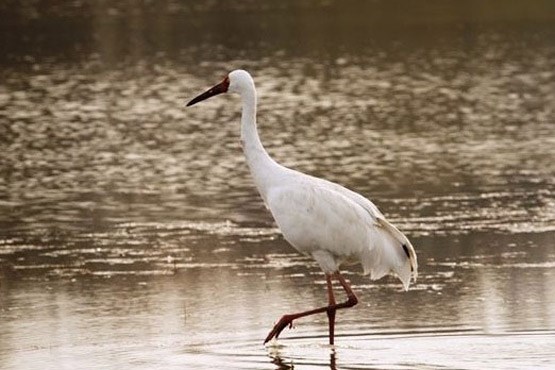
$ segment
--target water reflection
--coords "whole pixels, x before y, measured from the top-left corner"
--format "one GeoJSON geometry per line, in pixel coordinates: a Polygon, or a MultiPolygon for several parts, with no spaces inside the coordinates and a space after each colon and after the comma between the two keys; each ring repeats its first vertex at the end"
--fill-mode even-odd
{"type": "MultiPolygon", "coordinates": [[[[272,363],[276,365],[276,370],[291,370],[295,368],[294,360],[286,357],[282,358],[283,355],[281,353],[279,347],[272,347],[268,352],[269,357],[272,359],[272,363]]],[[[332,348],[328,348],[329,356],[329,363],[318,363],[302,364],[307,365],[323,368],[328,368],[328,366],[330,370],[337,370],[336,359],[336,353],[335,348],[331,347],[332,348]]],[[[325,358],[325,356],[321,356],[321,358],[325,358]]]]}
{"type": "MultiPolygon", "coordinates": [[[[149,221],[154,215],[173,219],[220,218],[252,222],[260,219],[270,222],[251,185],[238,144],[237,133],[237,114],[230,99],[212,102],[204,109],[185,114],[181,108],[186,92],[201,89],[200,81],[191,88],[191,76],[182,75],[171,66],[154,71],[152,75],[136,78],[123,71],[97,74],[86,67],[78,73],[93,73],[80,83],[72,70],[34,77],[30,91],[11,86],[2,113],[12,123],[3,127],[6,143],[3,171],[3,225],[16,227],[57,225],[64,228],[97,228],[128,220],[149,221]],[[123,101],[110,96],[124,96],[123,101]]],[[[415,231],[460,231],[476,229],[541,232],[553,230],[553,181],[551,104],[541,105],[547,112],[537,112],[537,117],[523,116],[514,124],[512,114],[498,101],[514,88],[509,78],[501,91],[475,103],[475,108],[494,116],[477,120],[444,112],[441,86],[431,85],[429,95],[405,96],[396,89],[416,90],[404,74],[380,72],[380,77],[398,87],[393,90],[373,88],[374,81],[364,81],[372,72],[358,66],[316,86],[303,80],[302,66],[290,61],[284,64],[297,78],[276,75],[260,64],[258,80],[261,91],[261,131],[269,150],[279,161],[314,174],[323,175],[373,196],[391,216],[415,231]],[[416,103],[433,111],[433,119],[424,124],[397,128],[400,122],[414,121],[396,108],[416,103]],[[354,90],[344,91],[343,84],[358,86],[354,90]],[[294,94],[296,83],[301,85],[302,95],[294,94]],[[321,109],[322,99],[328,107],[321,109]]],[[[535,84],[544,86],[548,81],[538,78],[535,84]]],[[[534,93],[547,101],[552,97],[534,93]]]]}
{"type": "Polygon", "coordinates": [[[58,368],[61,363],[80,368],[336,368],[399,368],[432,367],[465,368],[554,367],[552,348],[555,326],[554,235],[555,229],[554,30],[552,2],[447,2],[426,1],[412,4],[387,1],[355,2],[352,8],[341,2],[185,2],[169,0],[158,2],[87,2],[21,2],[26,6],[1,5],[0,46],[0,146],[0,368],[58,368]],[[338,316],[336,348],[326,346],[326,316],[307,318],[266,349],[260,344],[275,320],[287,311],[300,311],[325,302],[325,280],[312,260],[295,253],[281,237],[251,183],[238,141],[239,106],[233,96],[206,102],[202,109],[184,110],[184,102],[232,68],[248,68],[255,77],[260,96],[260,131],[266,147],[278,161],[303,171],[337,181],[374,199],[384,213],[413,239],[422,265],[419,281],[405,294],[393,278],[372,283],[355,268],[345,272],[363,302],[355,309],[338,316]]]}

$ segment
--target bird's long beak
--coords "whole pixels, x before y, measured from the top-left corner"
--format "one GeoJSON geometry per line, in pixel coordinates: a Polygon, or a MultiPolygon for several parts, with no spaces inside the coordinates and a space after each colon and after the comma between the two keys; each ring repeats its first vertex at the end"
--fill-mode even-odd
{"type": "Polygon", "coordinates": [[[211,97],[228,91],[229,83],[229,77],[226,77],[222,82],[214,86],[205,92],[199,95],[190,101],[188,102],[186,106],[191,106],[199,102],[207,99],[211,97]]]}

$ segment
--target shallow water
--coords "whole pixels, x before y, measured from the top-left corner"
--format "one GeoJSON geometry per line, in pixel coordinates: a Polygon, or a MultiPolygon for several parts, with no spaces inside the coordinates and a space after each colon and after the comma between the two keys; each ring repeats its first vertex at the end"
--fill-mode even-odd
{"type": "Polygon", "coordinates": [[[424,1],[405,18],[395,7],[403,2],[363,2],[344,8],[335,2],[257,2],[231,5],[217,1],[204,6],[167,0],[162,7],[144,1],[129,10],[124,2],[105,4],[85,1],[66,6],[0,6],[3,13],[0,98],[0,367],[8,369],[83,368],[303,369],[448,368],[554,368],[555,362],[555,29],[551,2],[505,3],[501,10],[468,2],[468,10],[455,2],[424,1]],[[355,308],[338,313],[336,347],[328,347],[326,316],[304,318],[266,348],[261,342],[280,315],[322,305],[326,301],[324,277],[311,259],[300,255],[284,241],[252,185],[239,145],[237,97],[222,96],[185,110],[184,103],[239,66],[253,72],[259,93],[259,123],[262,140],[271,154],[282,164],[341,183],[369,197],[414,242],[419,258],[419,281],[406,294],[393,277],[371,282],[356,266],[344,270],[362,302],[355,308]]]}

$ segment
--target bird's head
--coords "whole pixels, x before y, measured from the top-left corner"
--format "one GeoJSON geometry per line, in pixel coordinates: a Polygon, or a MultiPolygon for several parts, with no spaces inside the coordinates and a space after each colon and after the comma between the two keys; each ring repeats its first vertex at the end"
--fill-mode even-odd
{"type": "Polygon", "coordinates": [[[234,70],[227,75],[222,81],[205,92],[199,95],[186,104],[187,106],[191,106],[199,102],[207,99],[211,97],[222,93],[229,92],[241,93],[253,89],[254,85],[253,79],[249,73],[243,70],[234,70]]]}

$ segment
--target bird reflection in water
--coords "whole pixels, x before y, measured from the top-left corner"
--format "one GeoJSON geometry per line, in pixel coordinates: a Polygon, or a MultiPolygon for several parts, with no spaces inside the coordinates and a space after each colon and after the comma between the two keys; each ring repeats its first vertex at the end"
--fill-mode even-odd
{"type": "MultiPolygon", "coordinates": [[[[295,365],[293,359],[288,359],[280,353],[281,346],[274,346],[269,349],[268,356],[270,357],[271,363],[277,366],[275,370],[291,370],[295,369],[295,365]]],[[[335,348],[331,345],[329,356],[329,370],[337,370],[336,363],[336,353],[335,348]]],[[[316,364],[311,365],[324,366],[327,364],[320,363],[316,364]]]]}

